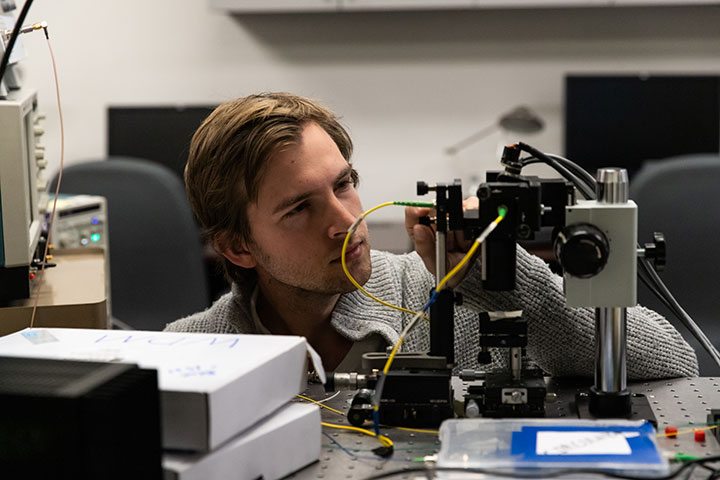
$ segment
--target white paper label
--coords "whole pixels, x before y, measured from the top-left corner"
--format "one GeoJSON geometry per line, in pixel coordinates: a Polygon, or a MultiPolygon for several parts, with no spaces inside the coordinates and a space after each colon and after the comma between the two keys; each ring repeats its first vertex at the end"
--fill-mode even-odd
{"type": "Polygon", "coordinates": [[[628,455],[632,453],[625,434],[618,432],[578,431],[539,431],[536,438],[536,455],[628,455]]]}

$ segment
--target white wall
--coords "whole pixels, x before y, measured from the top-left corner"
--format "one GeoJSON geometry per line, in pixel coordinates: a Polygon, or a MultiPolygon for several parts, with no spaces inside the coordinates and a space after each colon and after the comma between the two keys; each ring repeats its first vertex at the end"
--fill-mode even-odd
{"type": "MultiPolygon", "coordinates": [[[[355,162],[363,179],[361,194],[366,208],[384,201],[414,198],[415,180],[446,181],[496,167],[497,135],[451,159],[442,149],[474,132],[514,105],[529,104],[548,121],[545,132],[523,139],[545,151],[562,151],[563,75],[568,72],[720,72],[720,6],[418,12],[234,16],[210,9],[204,0],[36,1],[27,20],[47,20],[58,65],[65,122],[66,163],[105,156],[107,105],[199,104],[215,103],[257,91],[286,90],[317,98],[342,115],[356,143],[355,162]]],[[[45,143],[53,172],[59,163],[59,134],[51,70],[43,34],[36,33],[23,38],[30,58],[23,63],[25,85],[39,89],[42,108],[47,114],[45,143]]],[[[386,209],[375,214],[375,219],[400,219],[401,212],[386,209]]]]}

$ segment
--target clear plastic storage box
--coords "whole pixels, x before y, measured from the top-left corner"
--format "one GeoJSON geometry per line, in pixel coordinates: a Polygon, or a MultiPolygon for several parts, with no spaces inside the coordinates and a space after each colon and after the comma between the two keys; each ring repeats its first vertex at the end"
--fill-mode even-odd
{"type": "Polygon", "coordinates": [[[588,469],[646,477],[655,477],[665,475],[669,472],[668,460],[660,453],[656,439],[656,431],[648,422],[620,420],[494,419],[453,419],[444,421],[440,429],[441,448],[437,460],[437,467],[459,469],[455,472],[441,472],[439,478],[466,478],[461,469],[481,469],[488,473],[487,478],[493,478],[493,472],[522,476],[542,475],[559,470],[582,470],[562,478],[588,478],[591,474],[588,469]]]}

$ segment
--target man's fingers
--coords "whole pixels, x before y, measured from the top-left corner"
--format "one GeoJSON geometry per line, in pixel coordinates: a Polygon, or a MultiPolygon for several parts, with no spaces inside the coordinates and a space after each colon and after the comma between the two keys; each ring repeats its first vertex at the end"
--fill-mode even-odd
{"type": "Polygon", "coordinates": [[[455,241],[457,246],[457,250],[464,252],[468,251],[474,242],[474,238],[470,237],[469,238],[465,236],[464,232],[457,232],[455,237],[455,241]]]}
{"type": "Polygon", "coordinates": [[[463,200],[463,210],[474,209],[478,209],[479,207],[479,201],[478,197],[474,196],[471,196],[463,200]]]}
{"type": "Polygon", "coordinates": [[[472,245],[474,239],[466,239],[464,233],[461,231],[449,231],[446,237],[447,246],[448,252],[467,252],[472,245]]]}
{"type": "Polygon", "coordinates": [[[430,215],[432,209],[423,207],[405,207],[405,226],[408,236],[412,239],[414,234],[413,231],[415,225],[419,224],[419,218],[421,217],[430,215]]]}
{"type": "Polygon", "coordinates": [[[412,230],[412,236],[416,251],[423,261],[426,267],[431,273],[435,274],[435,259],[436,255],[435,248],[435,238],[432,229],[427,226],[416,224],[412,230]]]}

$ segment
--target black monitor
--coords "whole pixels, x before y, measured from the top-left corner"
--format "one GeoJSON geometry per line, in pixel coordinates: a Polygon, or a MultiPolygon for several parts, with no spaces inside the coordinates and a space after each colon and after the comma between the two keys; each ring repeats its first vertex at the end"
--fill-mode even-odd
{"type": "Polygon", "coordinates": [[[677,75],[567,75],[565,81],[565,155],[594,174],[595,170],[602,167],[626,167],[630,176],[637,172],[645,160],[658,160],[683,154],[702,153],[716,153],[720,151],[720,76],[708,75],[681,76],[677,75]]]}
{"type": "Polygon", "coordinates": [[[190,106],[186,107],[170,106],[146,106],[142,107],[108,107],[108,156],[130,156],[150,160],[165,165],[182,177],[192,136],[201,123],[213,110],[216,106],[190,106]]]}

